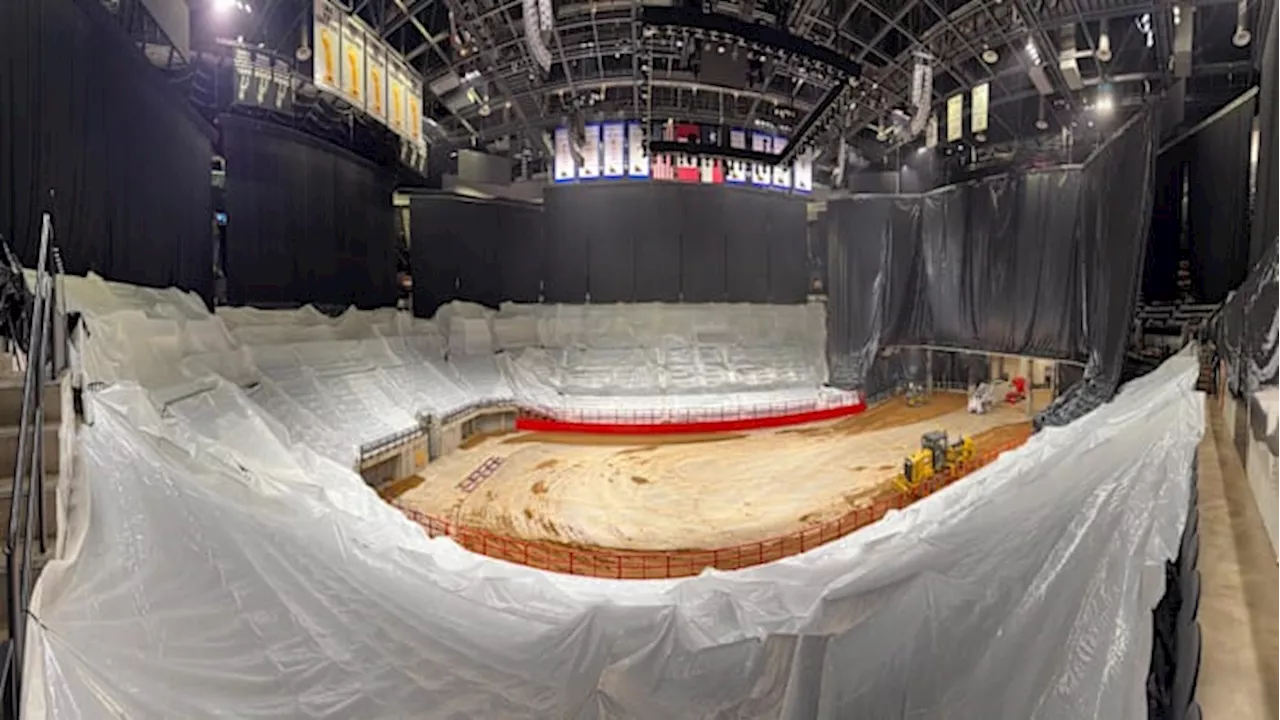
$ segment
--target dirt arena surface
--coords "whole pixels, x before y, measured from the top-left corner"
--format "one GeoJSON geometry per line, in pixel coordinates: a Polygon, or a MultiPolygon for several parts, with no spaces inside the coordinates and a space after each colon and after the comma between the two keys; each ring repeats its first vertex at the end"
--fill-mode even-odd
{"type": "Polygon", "coordinates": [[[893,492],[892,483],[907,452],[919,446],[921,434],[935,429],[974,437],[978,453],[1027,438],[1030,428],[1023,407],[998,406],[987,415],[968,415],[963,394],[939,393],[922,407],[910,408],[896,399],[849,418],[801,427],[754,432],[692,436],[610,436],[573,434],[527,433],[488,438],[429,465],[420,481],[403,481],[385,497],[397,496],[400,505],[461,525],[508,537],[575,547],[635,551],[702,550],[760,541],[819,525],[893,492]],[[494,457],[501,461],[492,474],[479,480],[469,493],[458,487],[476,470],[494,457]]]}

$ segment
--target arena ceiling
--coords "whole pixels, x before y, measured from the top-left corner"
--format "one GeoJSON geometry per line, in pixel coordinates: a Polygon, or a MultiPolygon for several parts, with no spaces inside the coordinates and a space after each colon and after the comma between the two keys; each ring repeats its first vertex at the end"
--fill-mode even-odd
{"type": "MultiPolygon", "coordinates": [[[[702,10],[783,30],[855,61],[862,75],[834,111],[835,120],[811,139],[818,145],[841,135],[874,152],[878,130],[890,124],[893,110],[910,111],[909,90],[917,52],[933,56],[933,112],[943,114],[946,97],[990,83],[990,144],[1060,141],[1065,129],[1086,134],[1099,114],[1089,112],[1103,91],[1116,110],[1096,122],[1117,124],[1127,112],[1177,87],[1191,103],[1221,103],[1253,82],[1255,42],[1239,48],[1231,41],[1240,21],[1252,29],[1262,0],[1185,0],[1110,0],[704,0],[702,10]],[[1182,16],[1194,17],[1189,71],[1173,62],[1182,16]],[[1037,87],[1030,72],[1039,54],[1044,75],[1037,87]],[[1076,73],[1059,65],[1063,51],[1075,58],[1076,73]],[[1099,62],[1098,49],[1108,43],[1110,60],[1099,62]]],[[[525,38],[522,0],[343,0],[424,74],[428,109],[437,139],[535,156],[546,153],[545,131],[566,121],[575,108],[590,120],[648,119],[792,130],[819,104],[836,79],[806,60],[737,38],[704,36],[696,43],[683,31],[654,30],[640,21],[646,7],[670,6],[673,0],[554,0],[554,30],[545,36],[553,60],[546,72],[535,62],[525,38]],[[687,47],[702,45],[703,57],[723,54],[751,72],[713,71],[713,61],[691,63],[687,47]]],[[[309,22],[308,0],[256,0],[261,5],[244,21],[244,40],[291,55],[309,22]]]]}

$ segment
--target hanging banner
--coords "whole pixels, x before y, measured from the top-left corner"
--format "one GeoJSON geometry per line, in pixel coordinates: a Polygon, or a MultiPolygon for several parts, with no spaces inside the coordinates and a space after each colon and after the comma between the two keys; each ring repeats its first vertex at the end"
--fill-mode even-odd
{"type": "Polygon", "coordinates": [[[798,155],[794,165],[794,175],[793,179],[795,191],[804,193],[812,192],[812,174],[814,153],[812,149],[806,149],[798,155]]]}
{"type": "Polygon", "coordinates": [[[389,100],[387,105],[388,127],[403,137],[406,133],[406,124],[405,120],[407,107],[406,87],[401,66],[397,60],[388,56],[387,67],[387,76],[389,100]]]}
{"type": "Polygon", "coordinates": [[[650,161],[645,149],[644,127],[639,123],[630,123],[627,128],[628,136],[628,152],[629,176],[635,178],[644,178],[650,176],[650,161]]]}
{"type": "MultiPolygon", "coordinates": [[[[737,159],[731,159],[727,161],[726,182],[738,184],[748,182],[748,162],[737,159]]],[[[743,150],[747,149],[747,138],[746,131],[741,129],[731,129],[729,136],[730,148],[743,150]]]]}
{"type": "Polygon", "coordinates": [[[970,116],[971,130],[974,134],[985,133],[988,128],[989,101],[990,87],[989,83],[983,83],[973,88],[971,92],[971,101],[970,116]]]}
{"type": "Polygon", "coordinates": [[[603,175],[607,178],[617,178],[625,176],[627,170],[625,161],[626,147],[626,126],[621,123],[608,123],[603,126],[603,175]]]}
{"type": "Polygon", "coordinates": [[[936,115],[931,115],[926,126],[926,130],[925,147],[931,149],[937,146],[939,138],[939,134],[938,119],[936,115]]]}
{"type": "MultiPolygon", "coordinates": [[[[791,168],[790,164],[779,164],[774,166],[772,182],[773,186],[777,188],[781,188],[790,189],[792,185],[791,168]]],[[[788,143],[788,139],[783,137],[772,137],[772,151],[776,154],[780,154],[784,149],[788,143]]]]}
{"type": "Polygon", "coordinates": [[[959,94],[951,97],[947,101],[947,119],[946,138],[947,142],[957,142],[963,137],[963,94],[959,94]]]}
{"type": "Polygon", "coordinates": [[[585,129],[585,137],[581,147],[582,157],[582,164],[578,169],[578,178],[583,179],[594,179],[600,177],[601,141],[601,127],[597,124],[586,124],[585,129]]]}
{"type": "Polygon", "coordinates": [[[651,157],[651,177],[655,180],[675,180],[675,171],[672,158],[669,154],[661,153],[651,157]]]}
{"type": "Polygon", "coordinates": [[[682,182],[697,183],[701,181],[701,173],[699,161],[695,156],[688,155],[681,153],[675,157],[675,169],[676,179],[682,182]]]}
{"type": "Polygon", "coordinates": [[[407,136],[415,143],[423,142],[422,131],[423,120],[422,113],[422,88],[416,76],[406,69],[402,76],[406,87],[406,96],[408,100],[406,115],[406,126],[407,136]]]}
{"type": "Polygon", "coordinates": [[[366,37],[366,91],[367,95],[366,110],[371,116],[381,121],[384,125],[388,123],[387,100],[387,51],[374,34],[370,33],[366,37]]]}
{"type": "Polygon", "coordinates": [[[340,94],[355,107],[365,110],[365,49],[364,44],[365,32],[360,22],[355,17],[347,16],[344,20],[342,31],[342,53],[343,61],[340,65],[341,82],[340,94]]]}
{"type": "MultiPolygon", "coordinates": [[[[770,165],[762,162],[754,162],[752,166],[752,182],[756,185],[770,185],[772,181],[772,169],[770,165]]],[[[751,138],[753,151],[767,154],[772,152],[772,137],[762,133],[753,133],[751,138]]]]}
{"type": "Polygon", "coordinates": [[[341,42],[344,14],[335,6],[325,0],[316,0],[314,7],[313,43],[314,48],[313,63],[313,82],[320,88],[334,92],[340,92],[341,68],[341,42]]]}
{"type": "Polygon", "coordinates": [[[555,182],[563,182],[573,180],[576,176],[576,170],[571,149],[569,132],[568,128],[560,127],[555,130],[554,137],[554,163],[553,176],[555,182]]]}

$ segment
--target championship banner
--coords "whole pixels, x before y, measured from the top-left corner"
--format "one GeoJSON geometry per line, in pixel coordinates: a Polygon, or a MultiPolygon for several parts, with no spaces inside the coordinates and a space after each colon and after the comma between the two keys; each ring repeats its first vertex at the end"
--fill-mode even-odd
{"type": "Polygon", "coordinates": [[[266,52],[244,47],[236,47],[233,52],[233,65],[235,80],[235,103],[285,113],[292,112],[292,72],[288,63],[266,52]]]}
{"type": "Polygon", "coordinates": [[[682,153],[676,156],[675,165],[675,179],[681,182],[692,183],[698,183],[701,179],[701,172],[699,163],[697,157],[682,153]]]}
{"type": "Polygon", "coordinates": [[[643,126],[639,123],[631,123],[627,126],[628,142],[628,176],[635,178],[644,178],[650,175],[650,165],[648,156],[645,150],[645,139],[643,126]]]}
{"type": "Polygon", "coordinates": [[[990,87],[989,83],[982,83],[972,89],[970,115],[971,131],[976,134],[986,132],[988,128],[989,101],[990,87]]]}
{"type": "MultiPolygon", "coordinates": [[[[752,164],[752,182],[756,185],[766,186],[772,183],[772,170],[769,164],[757,162],[752,164]]],[[[752,150],[761,153],[771,153],[772,137],[762,133],[752,133],[752,150]]]]}
{"type": "Polygon", "coordinates": [[[675,170],[671,156],[664,153],[655,155],[651,159],[651,177],[655,180],[674,180],[676,176],[675,170]]]}
{"type": "Polygon", "coordinates": [[[582,166],[578,168],[578,178],[583,179],[594,179],[600,177],[600,163],[601,149],[600,145],[601,127],[597,124],[586,124],[585,129],[585,136],[582,145],[582,166]]]}
{"type": "Polygon", "coordinates": [[[274,88],[273,93],[274,97],[271,107],[273,111],[289,114],[293,113],[293,71],[291,65],[286,59],[277,58],[273,61],[274,67],[272,75],[272,80],[274,88]]]}
{"type": "Polygon", "coordinates": [[[958,94],[947,99],[947,117],[946,138],[947,142],[957,142],[963,137],[963,94],[958,94]]]}
{"type": "Polygon", "coordinates": [[[316,0],[314,10],[313,44],[314,48],[313,63],[313,81],[318,87],[334,92],[340,92],[341,68],[341,40],[344,15],[338,8],[325,0],[316,0]]]}
{"type": "Polygon", "coordinates": [[[389,100],[387,105],[388,119],[388,126],[395,132],[402,135],[406,135],[406,127],[405,118],[408,104],[406,94],[406,88],[400,64],[396,59],[388,57],[387,66],[389,100]]]}
{"type": "MultiPolygon", "coordinates": [[[[787,164],[779,164],[774,166],[773,171],[773,187],[780,188],[790,189],[792,186],[791,167],[787,164]]],[[[772,137],[772,151],[776,154],[780,154],[787,145],[787,138],[781,137],[772,137]]]]}
{"type": "Polygon", "coordinates": [[[342,53],[340,94],[353,105],[361,109],[365,109],[365,83],[366,75],[364,67],[365,59],[365,31],[361,23],[354,17],[347,16],[342,26],[342,53]]]}
{"type": "Polygon", "coordinates": [[[553,178],[555,182],[563,182],[572,180],[577,176],[571,149],[569,132],[568,128],[560,127],[555,130],[554,137],[554,161],[553,178]]]}
{"type": "MultiPolygon", "coordinates": [[[[729,183],[745,183],[748,179],[748,162],[737,159],[728,160],[725,180],[729,183]]],[[[747,150],[747,136],[745,130],[737,129],[730,129],[729,142],[731,149],[747,150]]]]}
{"type": "Polygon", "coordinates": [[[415,75],[407,70],[402,74],[406,87],[406,95],[408,99],[408,104],[406,116],[407,135],[415,143],[422,143],[423,108],[422,88],[415,75]]]}
{"type": "Polygon", "coordinates": [[[724,162],[718,158],[703,157],[700,163],[701,182],[707,184],[723,184],[725,180],[724,162]]]}
{"type": "Polygon", "coordinates": [[[603,152],[604,164],[603,175],[607,178],[619,178],[625,176],[627,170],[625,161],[626,141],[626,126],[621,123],[608,123],[603,126],[603,152]]]}
{"type": "Polygon", "coordinates": [[[812,191],[812,174],[814,153],[812,149],[806,149],[798,155],[794,165],[793,172],[794,189],[799,192],[807,193],[812,191]]]}
{"type": "Polygon", "coordinates": [[[366,90],[367,96],[366,111],[385,125],[388,121],[387,104],[387,50],[373,33],[366,34],[366,90]]]}

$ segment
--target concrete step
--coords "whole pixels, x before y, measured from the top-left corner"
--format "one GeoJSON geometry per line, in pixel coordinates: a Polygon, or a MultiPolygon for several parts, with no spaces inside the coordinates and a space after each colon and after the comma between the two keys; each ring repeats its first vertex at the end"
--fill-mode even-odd
{"type": "MultiPolygon", "coordinates": [[[[12,477],[16,469],[16,460],[18,455],[19,435],[19,427],[0,427],[0,476],[7,476],[12,477]]],[[[44,462],[44,473],[49,474],[56,474],[59,469],[59,422],[47,422],[43,428],[42,451],[44,462]]]]}
{"type": "MultiPolygon", "coordinates": [[[[0,426],[11,425],[16,426],[20,423],[23,397],[23,378],[0,376],[0,426]]],[[[56,383],[48,383],[44,389],[44,409],[46,421],[57,421],[61,416],[60,386],[56,383]]]]}

